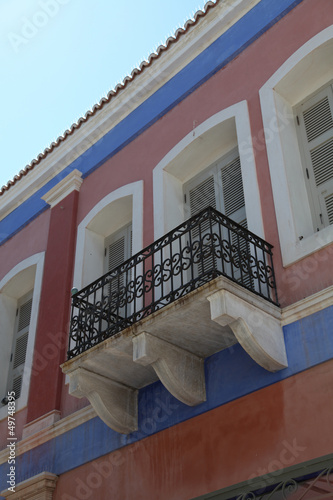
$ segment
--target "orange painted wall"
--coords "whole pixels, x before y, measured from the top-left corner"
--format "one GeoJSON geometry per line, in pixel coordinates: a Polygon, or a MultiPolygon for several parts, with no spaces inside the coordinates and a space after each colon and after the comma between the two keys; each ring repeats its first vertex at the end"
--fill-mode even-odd
{"type": "Polygon", "coordinates": [[[333,449],[333,440],[331,431],[333,408],[333,360],[182,423],[60,476],[54,496],[54,500],[65,500],[85,498],[124,500],[185,500],[283,468],[331,453],[333,449]]]}

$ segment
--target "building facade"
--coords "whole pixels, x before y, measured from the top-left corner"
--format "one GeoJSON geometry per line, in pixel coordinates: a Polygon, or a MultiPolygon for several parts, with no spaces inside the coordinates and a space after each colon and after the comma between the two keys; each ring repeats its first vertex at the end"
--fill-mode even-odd
{"type": "Polygon", "coordinates": [[[0,486],[2,498],[67,500],[96,498],[169,500],[254,498],[328,498],[333,496],[333,450],[331,432],[333,399],[333,5],[330,0],[232,0],[211,2],[121,84],[1,190],[0,203],[0,388],[0,486]]]}

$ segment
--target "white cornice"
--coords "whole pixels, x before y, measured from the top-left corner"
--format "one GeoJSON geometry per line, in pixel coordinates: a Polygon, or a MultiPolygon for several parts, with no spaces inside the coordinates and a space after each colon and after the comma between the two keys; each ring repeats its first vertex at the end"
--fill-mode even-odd
{"type": "MultiPolygon", "coordinates": [[[[50,440],[67,432],[72,429],[77,427],[95,417],[96,417],[96,412],[90,405],[54,423],[53,425],[41,430],[41,431],[17,442],[15,452],[17,456],[21,455],[32,449],[37,447],[50,440]]],[[[8,447],[0,451],[0,465],[7,462],[9,454],[8,447]]]]}
{"type": "Polygon", "coordinates": [[[79,192],[82,181],[82,173],[75,169],[42,197],[43,200],[51,206],[51,208],[58,204],[62,200],[75,190],[79,192]]]}
{"type": "Polygon", "coordinates": [[[225,0],[218,4],[211,10],[191,29],[148,67],[114,98],[63,142],[25,176],[0,197],[0,221],[81,155],[153,94],[192,60],[196,57],[257,4],[261,0],[225,0]]]}
{"type": "Polygon", "coordinates": [[[322,310],[333,305],[333,286],[329,286],[331,287],[326,288],[293,304],[282,309],[282,326],[284,326],[304,318],[322,310]]]}

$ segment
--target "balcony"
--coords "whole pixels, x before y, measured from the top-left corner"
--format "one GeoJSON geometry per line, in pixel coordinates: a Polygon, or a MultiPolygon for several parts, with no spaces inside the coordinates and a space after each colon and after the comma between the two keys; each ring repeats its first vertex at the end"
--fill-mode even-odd
{"type": "Polygon", "coordinates": [[[78,397],[87,396],[102,419],[116,431],[128,433],[137,428],[137,391],[159,378],[173,395],[186,404],[195,405],[205,400],[204,358],[239,342],[252,358],[267,370],[276,371],[287,366],[283,334],[281,328],[272,257],[272,246],[257,236],[212,208],[208,208],[188,220],[116,268],[73,295],[68,361],[61,368],[70,376],[70,392],[78,397]]]}

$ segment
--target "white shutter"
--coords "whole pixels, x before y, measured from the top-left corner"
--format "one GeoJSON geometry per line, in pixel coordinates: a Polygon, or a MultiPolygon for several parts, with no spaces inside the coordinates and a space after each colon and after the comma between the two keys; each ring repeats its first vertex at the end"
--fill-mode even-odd
{"type": "Polygon", "coordinates": [[[314,225],[317,230],[327,226],[333,223],[333,96],[332,87],[331,85],[306,101],[298,108],[297,112],[299,127],[299,133],[303,155],[305,180],[306,180],[310,202],[312,209],[314,225]]]}
{"type": "MultiPolygon", "coordinates": [[[[191,217],[197,214],[210,206],[216,209],[216,199],[214,183],[214,175],[209,175],[206,179],[195,186],[189,190],[189,197],[190,211],[191,217]]],[[[209,221],[202,223],[200,228],[202,233],[209,228],[209,221]]],[[[199,235],[199,227],[196,227],[193,231],[193,235],[196,239],[199,235]]]]}
{"type": "MultiPolygon", "coordinates": [[[[243,185],[240,160],[239,155],[221,169],[222,188],[223,196],[223,211],[225,215],[245,228],[247,228],[247,223],[243,185]]],[[[235,279],[240,280],[249,287],[254,283],[249,275],[241,271],[241,267],[248,261],[248,257],[250,253],[250,246],[246,239],[238,236],[234,231],[231,235],[231,242],[234,248],[238,249],[234,259],[235,268],[233,270],[235,279]]]]}
{"type": "MultiPolygon", "coordinates": [[[[109,244],[107,249],[108,263],[108,271],[110,271],[121,265],[125,260],[125,238],[126,237],[122,236],[114,242],[109,244]]],[[[113,293],[117,291],[121,287],[124,285],[124,277],[122,273],[118,277],[113,280],[110,284],[110,292],[113,293]]]]}
{"type": "Polygon", "coordinates": [[[226,216],[243,225],[246,227],[247,221],[246,223],[245,203],[242,178],[240,159],[238,155],[236,158],[226,165],[221,168],[221,174],[223,197],[223,211],[226,216]]]}
{"type": "Polygon", "coordinates": [[[14,391],[16,399],[20,397],[22,385],[24,367],[28,342],[29,330],[32,306],[32,292],[19,301],[19,305],[17,315],[13,340],[13,346],[11,358],[10,369],[8,380],[8,391],[14,391]]]}
{"type": "Polygon", "coordinates": [[[120,265],[129,258],[131,257],[132,249],[132,226],[128,225],[106,238],[105,243],[105,272],[111,271],[120,265]]]}
{"type": "Polygon", "coordinates": [[[113,242],[108,245],[107,254],[108,252],[108,271],[110,271],[122,264],[125,260],[125,238],[126,237],[122,236],[120,238],[113,242]]]}
{"type": "MultiPolygon", "coordinates": [[[[197,214],[210,206],[216,209],[217,207],[217,202],[216,198],[214,173],[210,170],[202,175],[198,178],[190,183],[187,192],[190,209],[190,213],[191,217],[197,214]]],[[[197,271],[199,275],[209,271],[214,268],[214,258],[212,255],[200,260],[197,271]]],[[[209,219],[192,230],[192,243],[197,240],[203,237],[205,233],[209,230],[210,224],[209,219]]]]}
{"type": "Polygon", "coordinates": [[[313,105],[313,99],[310,100],[310,108],[309,105],[309,101],[303,105],[303,116],[307,139],[309,143],[333,127],[333,123],[332,114],[330,108],[329,97],[326,90],[315,97],[315,102],[313,105]]]}
{"type": "MultiPolygon", "coordinates": [[[[124,227],[108,237],[105,241],[105,272],[111,271],[122,264],[131,257],[132,249],[132,228],[131,224],[124,227]]],[[[131,279],[131,270],[126,273],[122,273],[114,278],[109,284],[109,292],[110,297],[113,293],[115,301],[117,301],[117,292],[127,285],[131,279]]],[[[121,313],[124,311],[118,311],[121,313]]]]}
{"type": "Polygon", "coordinates": [[[328,221],[329,219],[329,224],[333,224],[333,194],[329,195],[330,196],[325,197],[325,206],[327,211],[328,221]]]}
{"type": "Polygon", "coordinates": [[[195,215],[206,208],[210,206],[216,209],[216,199],[214,185],[214,175],[209,175],[207,179],[206,179],[196,186],[189,190],[190,206],[191,216],[195,215]]]}
{"type": "MultiPolygon", "coordinates": [[[[199,176],[190,181],[185,188],[186,199],[190,209],[191,216],[195,215],[202,210],[210,206],[225,214],[236,222],[247,227],[243,186],[240,161],[238,150],[236,149],[217,162],[209,169],[199,176]]],[[[199,273],[207,271],[213,267],[213,258],[209,257],[203,261],[203,264],[199,268],[199,273]]],[[[247,252],[247,243],[242,238],[239,242],[241,249],[247,252]]],[[[209,229],[209,222],[201,225],[201,234],[209,229]]],[[[196,228],[192,233],[194,238],[198,238],[200,229],[196,228]]],[[[238,241],[232,236],[232,244],[238,245],[238,241]]]]}

